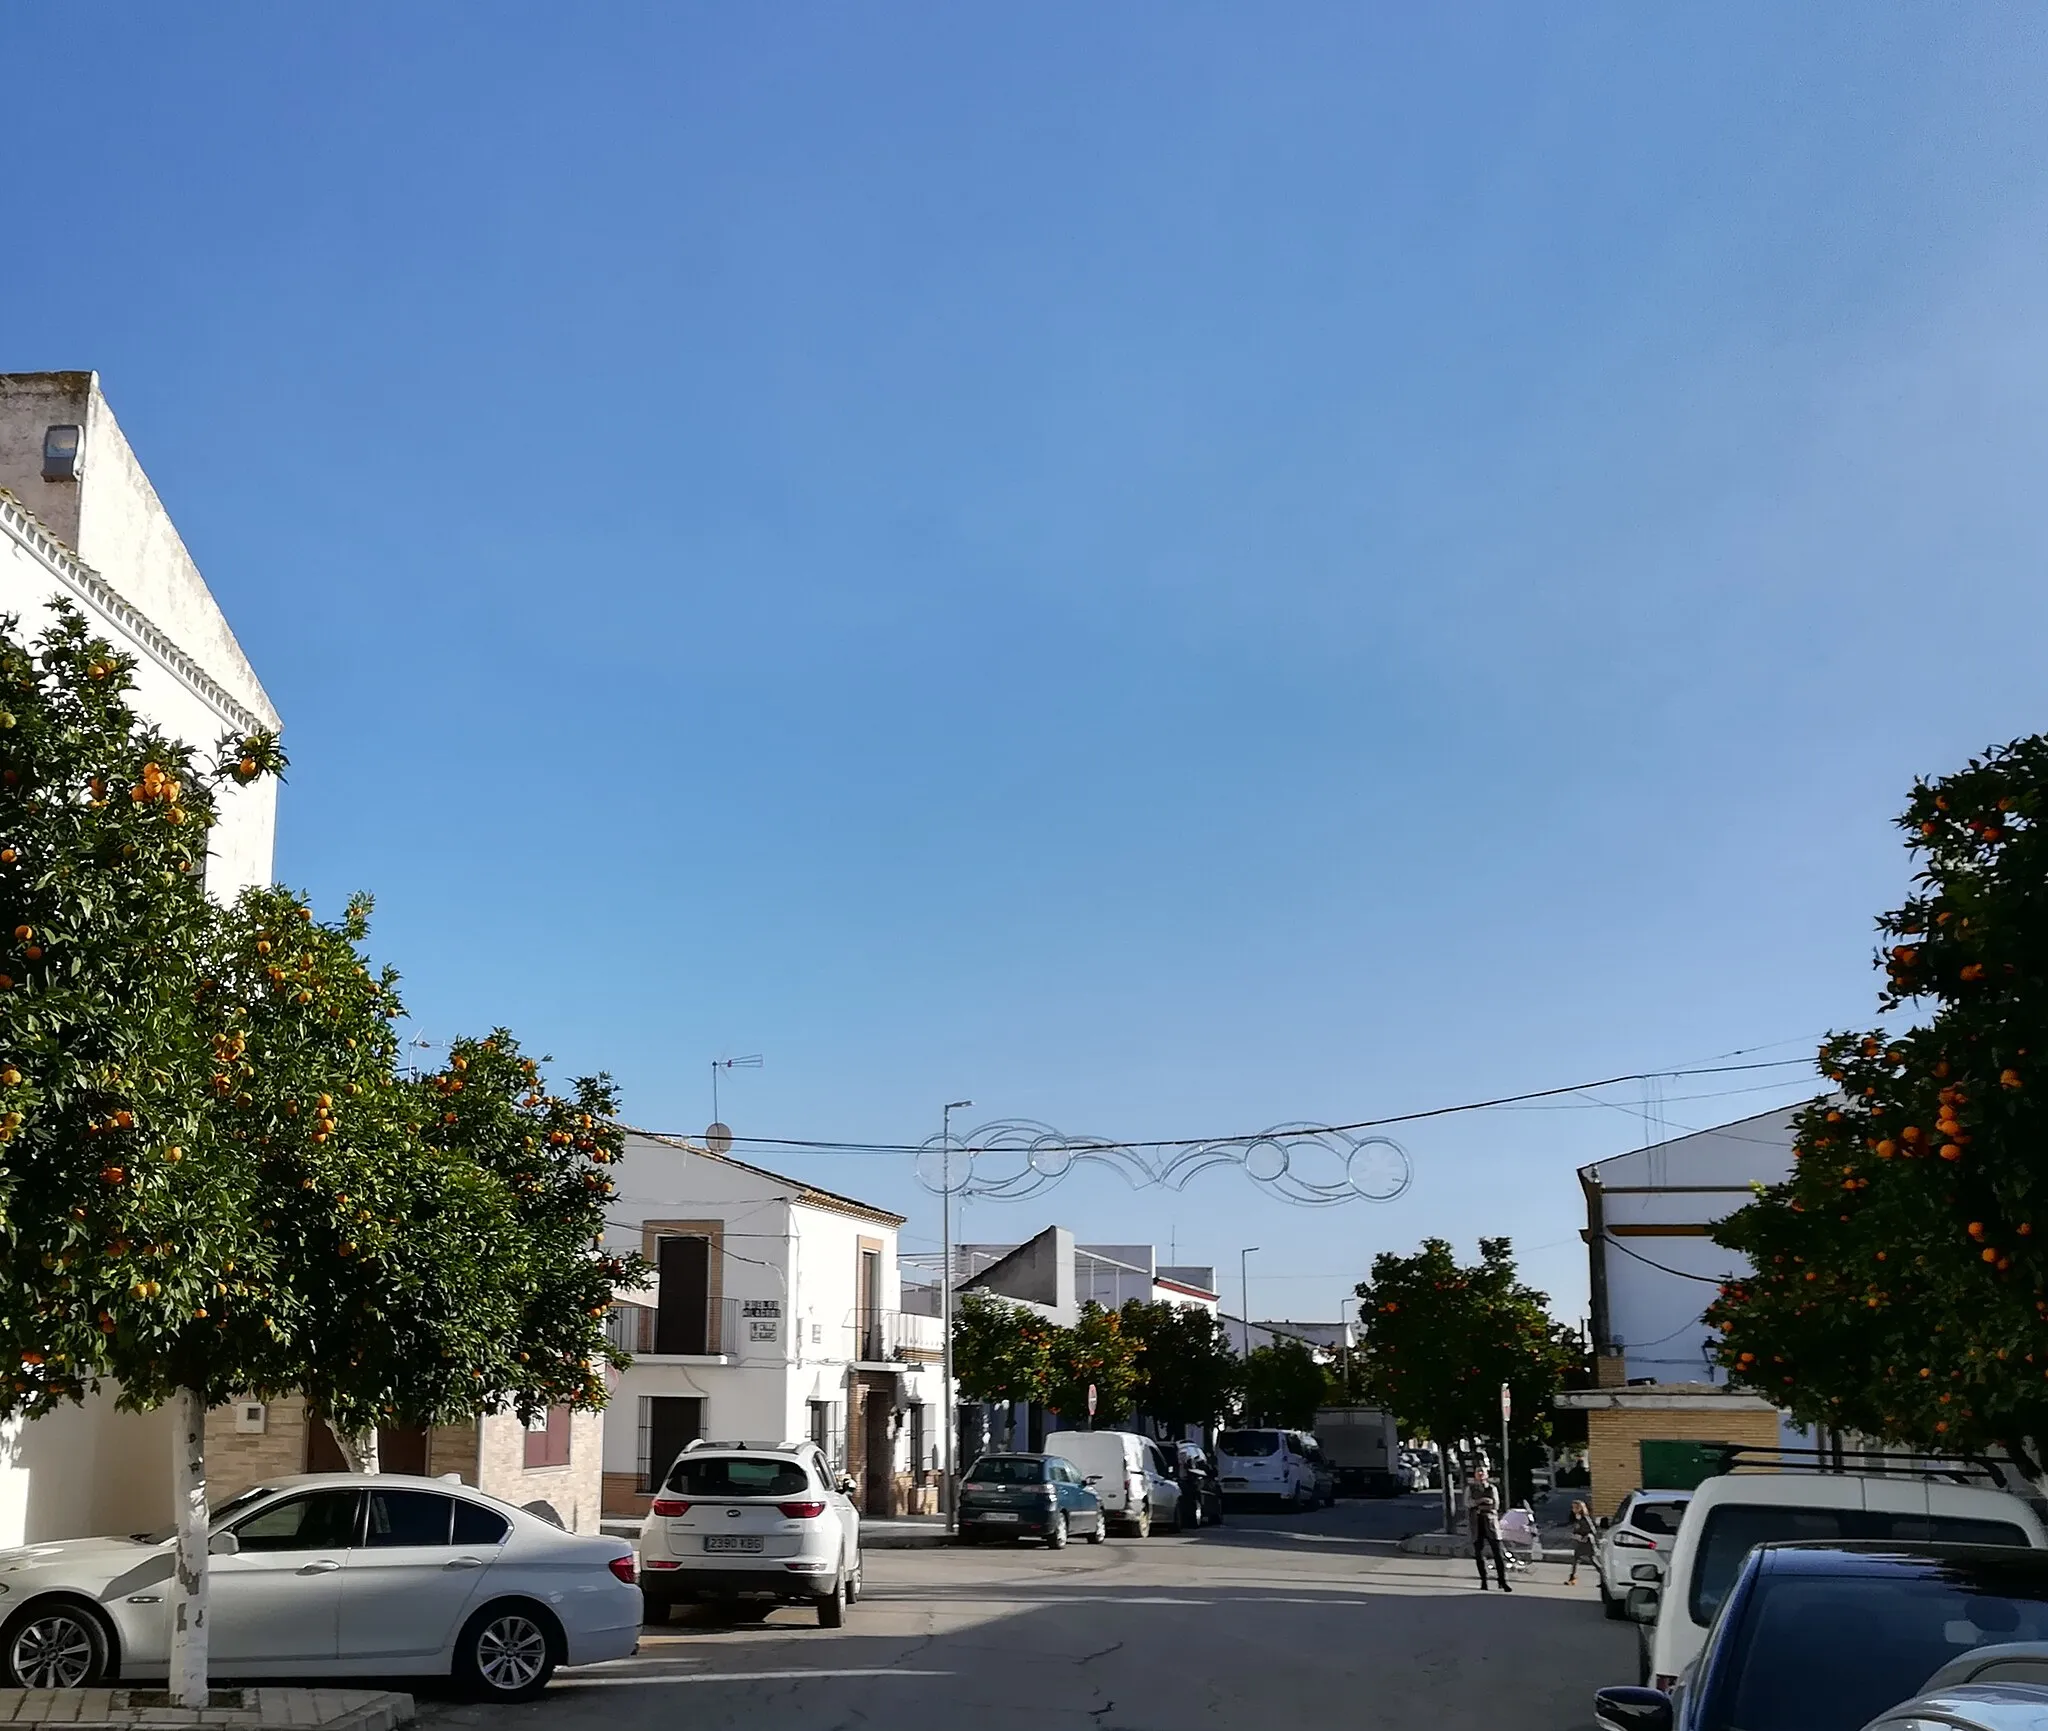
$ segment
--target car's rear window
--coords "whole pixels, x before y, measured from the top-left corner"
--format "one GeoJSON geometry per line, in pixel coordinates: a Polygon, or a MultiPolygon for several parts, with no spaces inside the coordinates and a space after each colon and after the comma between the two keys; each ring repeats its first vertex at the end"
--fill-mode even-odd
{"type": "Polygon", "coordinates": [[[1033,1485],[1045,1482],[1047,1476],[1047,1463],[1041,1460],[1010,1457],[996,1457],[979,1459],[968,1473],[968,1482],[1005,1485],[1033,1485]]]}
{"type": "Polygon", "coordinates": [[[1279,1433],[1275,1431],[1257,1430],[1224,1431],[1217,1437],[1217,1449],[1220,1454],[1241,1458],[1256,1458],[1274,1455],[1279,1449],[1279,1433]]]}
{"type": "Polygon", "coordinates": [[[1731,1652],[1735,1672],[1706,1708],[1706,1731],[1855,1731],[1884,1710],[1918,1692],[1936,1670],[1980,1646],[2048,1639],[2048,1576],[1960,1568],[1935,1576],[1780,1576],[1762,1578],[1747,1606],[1731,1652]]]}
{"type": "Polygon", "coordinates": [[[1687,1504],[1675,1501],[1638,1502],[1630,1513],[1629,1524],[1639,1530],[1653,1534],[1670,1535],[1678,1532],[1687,1504]]]}
{"type": "Polygon", "coordinates": [[[811,1488],[806,1470],[798,1462],[760,1457],[687,1455],[678,1460],[667,1481],[666,1489],[686,1498],[705,1499],[761,1497],[774,1498],[794,1496],[811,1488]]]}
{"type": "Polygon", "coordinates": [[[1725,1504],[1710,1511],[1703,1521],[1693,1564],[1687,1611],[1698,1625],[1706,1628],[1733,1583],[1746,1556],[1756,1545],[1769,1542],[1859,1540],[2024,1546],[2029,1542],[2023,1530],[2012,1524],[1993,1520],[1876,1510],[1767,1505],[1725,1504]]]}

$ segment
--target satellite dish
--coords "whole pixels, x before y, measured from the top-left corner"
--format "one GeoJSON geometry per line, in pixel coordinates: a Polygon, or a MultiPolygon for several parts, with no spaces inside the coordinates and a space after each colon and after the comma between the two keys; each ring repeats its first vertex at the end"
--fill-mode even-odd
{"type": "Polygon", "coordinates": [[[725,1155],[733,1145],[733,1136],[728,1126],[721,1122],[714,1122],[707,1129],[704,1135],[705,1146],[714,1154],[725,1155]]]}

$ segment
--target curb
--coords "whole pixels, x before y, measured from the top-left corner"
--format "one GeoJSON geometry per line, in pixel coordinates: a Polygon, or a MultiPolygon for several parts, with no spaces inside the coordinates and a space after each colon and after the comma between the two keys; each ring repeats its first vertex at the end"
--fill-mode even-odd
{"type": "MultiPolygon", "coordinates": [[[[1469,1561],[1472,1555],[1471,1541],[1466,1535],[1437,1532],[1413,1533],[1399,1543],[1398,1550],[1404,1554],[1436,1558],[1454,1558],[1469,1561]]],[[[1570,1563],[1573,1553],[1569,1546],[1544,1545],[1540,1553],[1540,1561],[1556,1563],[1570,1563]]]]}
{"type": "Polygon", "coordinates": [[[941,1524],[930,1529],[912,1528],[889,1529],[877,1526],[864,1525],[861,1532],[861,1549],[866,1550],[915,1550],[951,1547],[954,1541],[941,1524]]]}
{"type": "Polygon", "coordinates": [[[399,1731],[416,1720],[415,1699],[406,1693],[318,1688],[265,1687],[215,1692],[215,1703],[206,1709],[180,1709],[157,1703],[163,1689],[104,1687],[72,1690],[0,1689],[0,1724],[63,1726],[66,1731],[399,1731]],[[220,1700],[220,1696],[241,1697],[239,1707],[220,1700]]]}

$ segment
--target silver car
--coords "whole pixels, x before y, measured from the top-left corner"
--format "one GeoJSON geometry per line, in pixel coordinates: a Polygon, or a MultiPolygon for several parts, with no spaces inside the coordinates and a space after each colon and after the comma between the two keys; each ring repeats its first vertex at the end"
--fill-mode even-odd
{"type": "MultiPolygon", "coordinates": [[[[219,1678],[449,1675],[488,1700],[517,1701],[539,1694],[557,1667],[626,1657],[636,1649],[643,1610],[631,1550],[624,1541],[576,1535],[469,1488],[443,1480],[394,1475],[319,1474],[290,1477],[243,1493],[215,1511],[209,1524],[209,1670],[219,1678]]],[[[0,1681],[21,1688],[72,1688],[105,1681],[162,1678],[168,1674],[173,1559],[171,1535],[67,1539],[0,1552],[0,1681]]]]}

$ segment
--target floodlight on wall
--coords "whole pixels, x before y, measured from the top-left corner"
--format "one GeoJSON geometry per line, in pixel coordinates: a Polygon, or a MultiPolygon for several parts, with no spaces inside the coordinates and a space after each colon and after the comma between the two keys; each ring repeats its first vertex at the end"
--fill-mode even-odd
{"type": "Polygon", "coordinates": [[[82,473],[83,447],[83,427],[77,424],[52,424],[46,428],[43,450],[42,477],[46,482],[73,482],[79,480],[82,473]]]}

